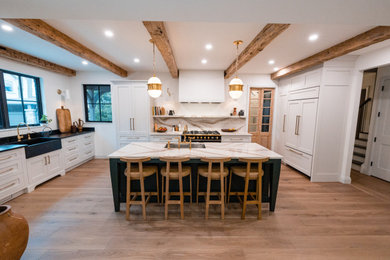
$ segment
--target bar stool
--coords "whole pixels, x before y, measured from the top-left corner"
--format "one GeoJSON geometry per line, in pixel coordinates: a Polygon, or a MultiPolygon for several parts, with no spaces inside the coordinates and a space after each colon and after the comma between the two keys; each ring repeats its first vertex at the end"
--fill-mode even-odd
{"type": "Polygon", "coordinates": [[[226,178],[229,173],[228,169],[224,167],[224,162],[230,161],[232,158],[201,158],[201,161],[209,163],[208,165],[198,166],[197,187],[197,204],[199,196],[205,196],[206,206],[205,219],[208,219],[209,207],[210,204],[217,204],[221,205],[221,219],[224,219],[225,197],[225,182],[226,178]],[[203,177],[207,178],[207,192],[199,192],[199,175],[203,176],[203,177]],[[210,192],[211,186],[211,180],[220,180],[220,192],[210,192]],[[219,200],[210,200],[210,195],[215,195],[219,196],[219,200]],[[219,166],[213,166],[213,162],[215,164],[219,164],[219,166]]]}
{"type": "Polygon", "coordinates": [[[191,166],[182,166],[182,162],[188,161],[191,159],[187,157],[161,157],[160,160],[166,162],[166,166],[162,167],[161,172],[162,177],[163,175],[163,194],[165,193],[165,219],[168,219],[168,205],[173,204],[179,204],[181,212],[181,219],[184,219],[184,196],[190,196],[190,201],[192,204],[192,193],[191,170],[191,166]],[[169,192],[169,184],[170,180],[179,180],[179,192],[169,192]],[[190,192],[183,192],[183,177],[187,177],[185,176],[190,176],[190,192]],[[170,195],[179,195],[181,200],[170,200],[170,195]],[[171,163],[177,163],[177,166],[171,166],[171,163]],[[165,178],[165,192],[164,190],[164,176],[165,178]]]}
{"type": "Polygon", "coordinates": [[[158,203],[160,201],[159,196],[158,173],[157,166],[143,166],[143,162],[149,161],[151,157],[145,157],[131,158],[123,157],[119,160],[126,162],[127,166],[125,170],[125,174],[127,178],[126,201],[126,219],[129,220],[130,218],[130,205],[142,205],[143,219],[146,220],[146,206],[152,196],[157,196],[158,203]],[[150,175],[156,174],[156,178],[157,190],[156,192],[150,192],[146,200],[145,195],[144,181],[145,177],[152,176],[150,175]],[[141,192],[131,192],[131,180],[140,180],[140,188],[141,192]],[[136,201],[136,198],[141,194],[141,201],[136,201]],[[130,164],[138,164],[134,166],[130,164]]]}
{"type": "Polygon", "coordinates": [[[231,167],[232,173],[230,176],[229,184],[228,203],[230,200],[230,194],[236,195],[242,204],[242,213],[241,218],[245,219],[246,208],[247,204],[253,204],[257,205],[258,209],[258,219],[260,220],[262,216],[261,215],[262,191],[262,177],[264,173],[262,166],[263,163],[269,160],[269,158],[239,158],[239,162],[247,162],[246,168],[245,166],[235,166],[231,167]],[[234,174],[240,177],[245,178],[245,183],[244,192],[231,192],[231,184],[232,174],[234,174]],[[248,192],[249,180],[257,180],[256,192],[248,192]],[[252,200],[248,201],[247,198],[249,194],[252,200]],[[240,195],[244,195],[243,202],[240,197],[240,195]],[[256,167],[250,164],[257,164],[259,165],[256,167]]]}

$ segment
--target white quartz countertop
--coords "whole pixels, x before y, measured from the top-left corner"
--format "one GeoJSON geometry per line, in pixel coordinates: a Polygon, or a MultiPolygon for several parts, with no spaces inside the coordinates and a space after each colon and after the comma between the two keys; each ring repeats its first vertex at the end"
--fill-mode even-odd
{"type": "Polygon", "coordinates": [[[182,135],[182,132],[176,131],[167,131],[162,133],[158,132],[151,132],[150,135],[153,136],[178,136],[182,135]]]}
{"type": "Polygon", "coordinates": [[[221,132],[223,131],[220,132],[221,136],[252,136],[252,134],[243,132],[221,132]]]}
{"type": "MultiPolygon", "coordinates": [[[[182,135],[182,132],[178,132],[168,131],[163,133],[155,132],[151,132],[150,135],[153,136],[177,136],[182,135]]],[[[220,131],[221,136],[250,136],[253,134],[242,132],[224,132],[220,131]]]]}
{"type": "Polygon", "coordinates": [[[256,143],[205,143],[206,148],[191,148],[193,149],[183,148],[179,149],[175,148],[168,149],[163,147],[167,144],[159,142],[133,142],[109,155],[109,158],[132,157],[150,157],[156,159],[162,157],[176,156],[185,157],[189,157],[193,159],[198,159],[204,157],[228,157],[235,159],[242,157],[250,158],[263,157],[268,157],[271,159],[281,159],[282,156],[256,143]]]}

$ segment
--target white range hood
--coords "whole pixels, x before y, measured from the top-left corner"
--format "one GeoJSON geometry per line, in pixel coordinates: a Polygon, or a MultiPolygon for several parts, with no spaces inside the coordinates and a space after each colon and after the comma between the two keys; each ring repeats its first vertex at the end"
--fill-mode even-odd
{"type": "Polygon", "coordinates": [[[197,70],[180,70],[179,77],[179,102],[186,103],[220,103],[225,101],[224,71],[197,70]]]}

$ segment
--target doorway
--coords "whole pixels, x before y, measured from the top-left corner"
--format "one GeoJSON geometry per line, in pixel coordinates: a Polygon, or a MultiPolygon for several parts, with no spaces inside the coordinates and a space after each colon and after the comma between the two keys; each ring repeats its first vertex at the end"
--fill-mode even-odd
{"type": "Polygon", "coordinates": [[[249,99],[249,110],[248,131],[252,136],[252,142],[257,143],[271,150],[272,130],[273,113],[274,99],[274,89],[270,88],[250,88],[249,99]]]}

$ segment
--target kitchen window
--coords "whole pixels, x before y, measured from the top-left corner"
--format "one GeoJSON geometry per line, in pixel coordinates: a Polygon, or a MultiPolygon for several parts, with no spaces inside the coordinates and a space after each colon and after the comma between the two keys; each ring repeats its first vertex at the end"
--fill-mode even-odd
{"type": "Polygon", "coordinates": [[[16,127],[19,123],[24,122],[30,125],[30,126],[39,125],[42,114],[42,106],[40,86],[40,79],[36,77],[8,71],[0,69],[0,99],[1,103],[0,110],[0,129],[16,127]]]}
{"type": "Polygon", "coordinates": [[[111,92],[110,85],[96,85],[84,84],[84,95],[85,113],[85,117],[87,122],[112,122],[112,111],[111,96],[111,92]]]}

